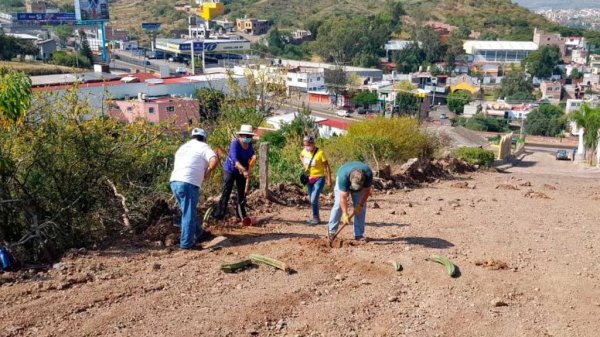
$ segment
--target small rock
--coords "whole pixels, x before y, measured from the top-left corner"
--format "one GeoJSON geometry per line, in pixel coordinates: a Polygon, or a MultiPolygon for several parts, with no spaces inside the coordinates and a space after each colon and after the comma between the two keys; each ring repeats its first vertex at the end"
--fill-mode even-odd
{"type": "Polygon", "coordinates": [[[413,204],[409,202],[408,205],[408,207],[413,207],[413,204]]]}
{"type": "Polygon", "coordinates": [[[152,269],[154,270],[158,270],[162,267],[161,266],[159,263],[155,262],[154,264],[153,262],[152,269]]]}
{"type": "Polygon", "coordinates": [[[388,214],[395,215],[396,213],[396,211],[392,211],[388,214]]]}
{"type": "Polygon", "coordinates": [[[388,298],[388,302],[396,302],[398,301],[398,297],[396,296],[391,296],[389,297],[388,298]]]}
{"type": "Polygon", "coordinates": [[[406,211],[402,210],[402,212],[401,210],[399,214],[402,215],[406,215],[407,214],[406,211]]]}
{"type": "Polygon", "coordinates": [[[362,285],[369,285],[372,283],[368,281],[369,280],[363,279],[360,281],[361,286],[362,285]]]}
{"type": "Polygon", "coordinates": [[[498,298],[496,298],[491,301],[491,305],[495,307],[508,306],[508,304],[500,299],[498,298]]]}
{"type": "Polygon", "coordinates": [[[62,268],[64,265],[64,263],[60,262],[62,263],[57,263],[53,264],[52,268],[55,269],[62,269],[62,268]]]}
{"type": "Polygon", "coordinates": [[[346,278],[343,275],[339,274],[338,273],[335,277],[335,280],[338,281],[342,281],[346,278]]]}
{"type": "Polygon", "coordinates": [[[375,209],[379,209],[380,207],[380,205],[376,202],[374,202],[372,208],[375,209]]]}
{"type": "Polygon", "coordinates": [[[236,289],[239,290],[241,290],[243,288],[242,284],[238,284],[237,286],[236,284],[236,289]]]}
{"type": "Polygon", "coordinates": [[[285,325],[286,327],[286,322],[282,319],[280,319],[276,324],[276,330],[280,330],[284,329],[285,325]]]}

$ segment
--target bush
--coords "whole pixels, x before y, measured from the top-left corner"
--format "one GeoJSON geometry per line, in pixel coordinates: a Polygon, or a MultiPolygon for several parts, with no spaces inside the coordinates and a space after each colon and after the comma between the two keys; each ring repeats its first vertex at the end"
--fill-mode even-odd
{"type": "Polygon", "coordinates": [[[494,162],[495,158],[495,154],[491,151],[480,148],[468,147],[462,147],[455,150],[455,154],[457,158],[464,160],[473,165],[478,165],[487,167],[491,167],[494,162]]]}
{"type": "Polygon", "coordinates": [[[83,55],[74,53],[70,53],[63,51],[57,51],[53,53],[52,62],[57,65],[72,67],[87,68],[91,67],[91,63],[89,59],[83,55]]]}
{"type": "Polygon", "coordinates": [[[381,117],[352,124],[348,130],[348,134],[330,139],[325,142],[324,147],[332,167],[337,168],[346,161],[358,160],[372,163],[376,162],[400,162],[415,157],[430,158],[438,146],[437,139],[427,134],[420,128],[417,120],[409,117],[393,118],[391,119],[381,117]]]}
{"type": "Polygon", "coordinates": [[[458,117],[453,119],[452,122],[453,126],[461,126],[472,130],[479,131],[500,132],[504,132],[509,131],[509,127],[508,120],[491,117],[487,117],[482,114],[477,114],[470,118],[458,117]]]}
{"type": "Polygon", "coordinates": [[[59,256],[68,248],[87,246],[123,230],[123,211],[120,198],[116,197],[111,184],[127,199],[130,223],[133,229],[142,229],[147,223],[150,209],[156,200],[169,198],[168,180],[174,153],[181,140],[167,125],[155,125],[142,121],[131,124],[123,124],[109,118],[88,118],[95,115],[86,102],[80,99],[75,88],[61,96],[49,95],[38,98],[29,115],[21,116],[17,120],[0,118],[0,200],[8,202],[0,202],[0,241],[8,244],[20,259],[27,261],[49,261],[59,256]]]}

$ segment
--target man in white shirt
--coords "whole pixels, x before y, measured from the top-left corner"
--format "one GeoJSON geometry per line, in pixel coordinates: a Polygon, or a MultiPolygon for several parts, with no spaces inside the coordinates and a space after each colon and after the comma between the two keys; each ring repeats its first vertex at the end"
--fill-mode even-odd
{"type": "Polygon", "coordinates": [[[218,164],[218,157],[206,142],[207,134],[202,128],[194,128],[191,134],[192,139],[181,146],[176,152],[174,166],[170,179],[170,187],[176,198],[182,213],[180,247],[183,249],[193,249],[197,247],[198,240],[203,232],[196,209],[200,196],[200,189],[205,178],[209,177],[218,164]]]}

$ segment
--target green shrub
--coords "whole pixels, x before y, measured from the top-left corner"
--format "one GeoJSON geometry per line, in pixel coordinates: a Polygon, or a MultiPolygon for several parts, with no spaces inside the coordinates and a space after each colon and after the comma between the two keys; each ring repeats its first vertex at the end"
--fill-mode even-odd
{"type": "Polygon", "coordinates": [[[491,167],[495,159],[495,154],[491,151],[480,148],[468,147],[462,147],[455,150],[455,154],[457,158],[464,160],[471,164],[483,166],[487,167],[491,167]]]}
{"type": "Polygon", "coordinates": [[[0,242],[13,243],[21,241],[20,245],[10,246],[20,259],[27,261],[49,261],[61,255],[66,249],[90,245],[123,230],[123,211],[120,198],[116,197],[111,185],[112,182],[120,194],[124,195],[130,212],[129,219],[133,229],[141,229],[147,223],[150,209],[157,200],[170,198],[171,194],[167,184],[172,166],[173,155],[181,141],[180,137],[167,125],[155,125],[142,121],[131,124],[124,124],[110,118],[90,118],[85,116],[95,115],[86,102],[78,97],[76,87],[61,97],[51,94],[38,97],[31,109],[31,113],[15,121],[0,118],[0,201],[0,242]]]}
{"type": "Polygon", "coordinates": [[[437,139],[423,132],[416,119],[408,117],[395,118],[391,119],[381,117],[356,123],[351,125],[346,135],[335,137],[325,141],[324,148],[331,164],[334,169],[348,161],[359,160],[376,164],[376,162],[394,162],[405,161],[414,157],[421,157],[426,158],[431,157],[438,146],[437,139]]]}

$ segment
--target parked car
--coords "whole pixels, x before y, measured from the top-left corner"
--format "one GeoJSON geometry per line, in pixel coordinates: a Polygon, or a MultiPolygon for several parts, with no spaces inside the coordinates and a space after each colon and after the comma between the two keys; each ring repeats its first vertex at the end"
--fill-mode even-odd
{"type": "Polygon", "coordinates": [[[338,110],[334,113],[337,115],[341,117],[350,117],[351,115],[348,111],[344,110],[338,110]]]}
{"type": "Polygon", "coordinates": [[[556,153],[556,160],[570,160],[568,154],[566,150],[558,150],[556,153]]]}
{"type": "Polygon", "coordinates": [[[177,67],[176,69],[176,73],[179,74],[187,74],[187,68],[185,67],[177,67]]]}

